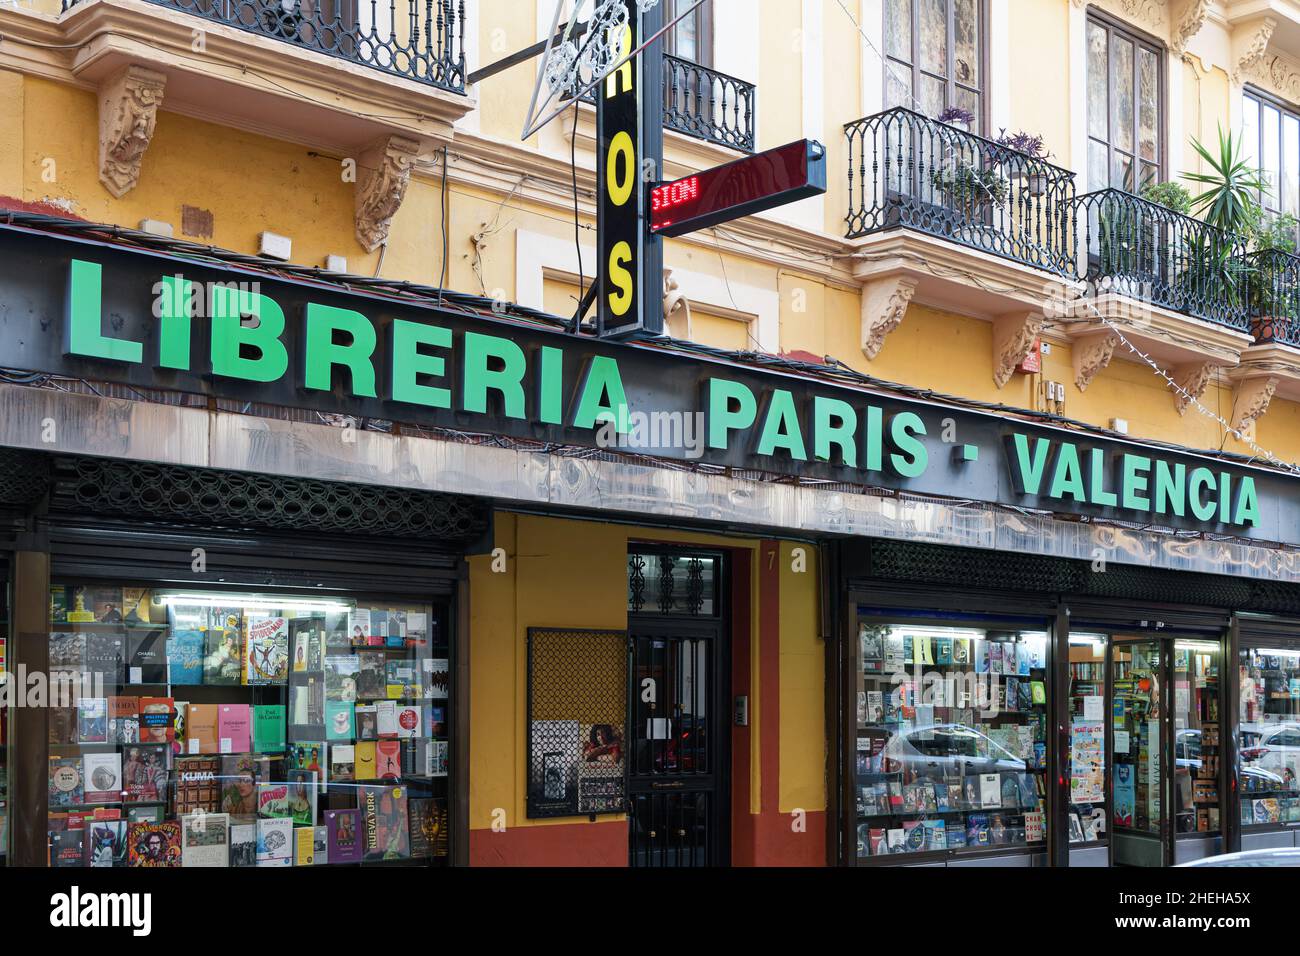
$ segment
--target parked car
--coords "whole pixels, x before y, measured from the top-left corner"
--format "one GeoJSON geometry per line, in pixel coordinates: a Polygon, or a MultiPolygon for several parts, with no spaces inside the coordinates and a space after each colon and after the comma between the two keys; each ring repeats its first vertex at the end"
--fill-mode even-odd
{"type": "Polygon", "coordinates": [[[1300,848],[1275,848],[1238,852],[1202,858],[1188,863],[1179,864],[1180,867],[1300,867],[1300,848]]]}
{"type": "Polygon", "coordinates": [[[891,736],[884,750],[881,768],[884,773],[896,773],[909,769],[918,777],[954,779],[976,774],[1000,772],[1024,772],[1027,768],[1025,762],[980,731],[965,725],[948,723],[925,725],[913,728],[905,734],[891,736]]]}

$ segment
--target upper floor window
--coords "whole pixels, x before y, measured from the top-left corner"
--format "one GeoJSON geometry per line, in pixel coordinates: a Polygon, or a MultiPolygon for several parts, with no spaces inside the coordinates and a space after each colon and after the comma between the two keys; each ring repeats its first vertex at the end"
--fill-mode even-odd
{"type": "Polygon", "coordinates": [[[1087,73],[1088,189],[1093,190],[1111,187],[1137,193],[1162,178],[1164,113],[1163,94],[1163,54],[1161,48],[1108,20],[1090,14],[1087,26],[1087,73]]]}
{"type": "MultiPolygon", "coordinates": [[[[667,53],[707,67],[712,67],[713,55],[712,3],[705,3],[687,15],[665,36],[667,53]]],[[[665,22],[671,22],[683,9],[689,9],[695,0],[664,0],[664,9],[665,22]]]]}
{"type": "Polygon", "coordinates": [[[976,117],[970,128],[975,132],[984,132],[987,122],[985,96],[987,68],[986,58],[987,0],[885,0],[885,107],[890,108],[903,106],[935,118],[951,108],[964,109],[976,117]]]}
{"type": "Polygon", "coordinates": [[[1264,209],[1271,214],[1300,214],[1300,115],[1253,91],[1246,90],[1243,102],[1243,128],[1244,148],[1248,161],[1255,165],[1265,186],[1259,198],[1264,209]]]}

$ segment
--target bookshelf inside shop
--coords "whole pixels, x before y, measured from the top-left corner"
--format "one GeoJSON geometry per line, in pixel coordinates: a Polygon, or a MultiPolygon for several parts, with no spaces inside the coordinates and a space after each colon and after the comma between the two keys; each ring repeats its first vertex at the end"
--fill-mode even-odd
{"type": "Polygon", "coordinates": [[[1238,670],[1239,690],[1237,739],[1238,747],[1237,782],[1240,795],[1240,820],[1242,828],[1265,829],[1300,822],[1300,656],[1300,648],[1275,639],[1266,646],[1243,646],[1239,651],[1238,670]]]}
{"type": "Polygon", "coordinates": [[[1107,839],[1106,787],[1105,704],[1106,685],[1105,662],[1107,640],[1104,635],[1072,635],[1069,647],[1069,674],[1070,678],[1068,708],[1070,732],[1069,769],[1070,793],[1068,814],[1069,840],[1074,844],[1103,842],[1107,839]]]}
{"type": "Polygon", "coordinates": [[[1040,846],[1045,838],[1047,633],[1043,632],[890,624],[863,620],[859,622],[854,793],[857,819],[857,855],[859,859],[918,853],[962,854],[981,850],[1040,846]]]}
{"type": "Polygon", "coordinates": [[[141,587],[65,583],[51,587],[50,680],[72,689],[71,697],[50,712],[47,840],[53,866],[276,866],[338,864],[445,864],[448,853],[448,622],[444,606],[412,602],[231,593],[187,593],[141,587]]]}

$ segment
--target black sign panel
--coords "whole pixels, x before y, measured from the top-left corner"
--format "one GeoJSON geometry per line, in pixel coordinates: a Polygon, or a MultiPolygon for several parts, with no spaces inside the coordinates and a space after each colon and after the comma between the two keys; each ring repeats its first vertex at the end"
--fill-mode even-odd
{"type": "Polygon", "coordinates": [[[165,256],[147,251],[0,225],[0,366],[15,369],[562,444],[623,450],[658,457],[1209,532],[1300,544],[1300,479],[1268,469],[1023,421],[647,345],[606,341],[424,302],[165,256]]]}
{"type": "MultiPolygon", "coordinates": [[[[662,331],[662,254],[660,241],[647,230],[648,182],[657,179],[663,148],[662,40],[658,40],[614,72],[595,90],[597,119],[598,273],[597,320],[600,336],[621,335],[642,331],[656,335],[662,331]]],[[[629,26],[620,48],[625,52],[635,49],[643,37],[654,36],[663,22],[659,5],[641,14],[636,0],[625,0],[629,15],[629,26]]]]}

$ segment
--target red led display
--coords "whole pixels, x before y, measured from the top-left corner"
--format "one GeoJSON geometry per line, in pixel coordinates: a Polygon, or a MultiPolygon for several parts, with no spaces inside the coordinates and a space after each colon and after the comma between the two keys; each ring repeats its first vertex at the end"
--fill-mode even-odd
{"type": "Polygon", "coordinates": [[[802,140],[654,187],[651,192],[651,232],[671,236],[680,235],[825,192],[825,150],[819,143],[802,140]]]}

